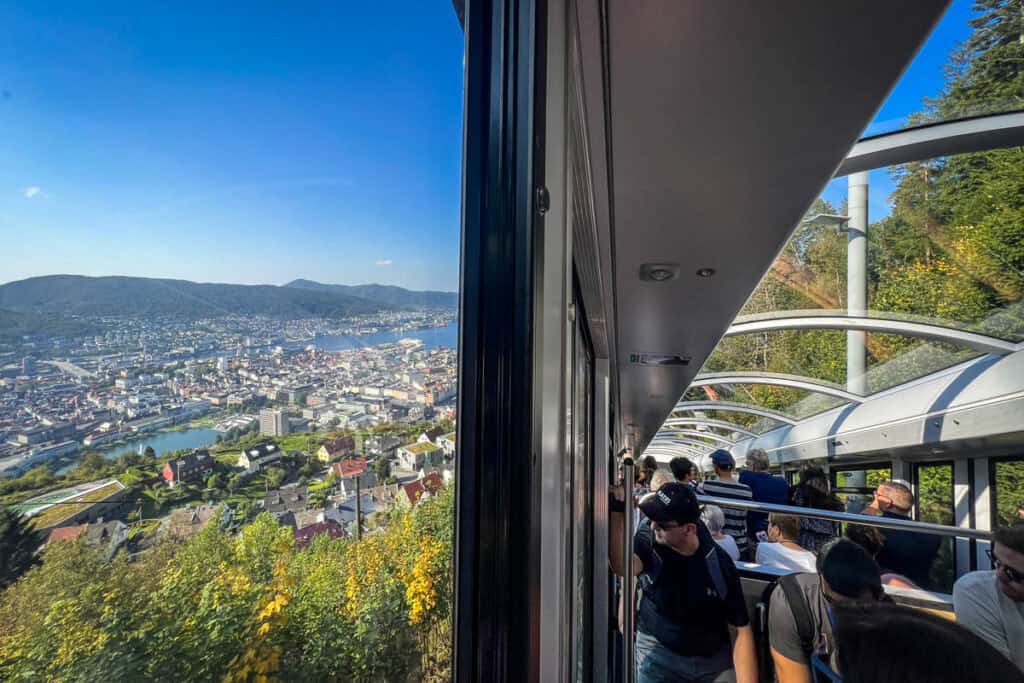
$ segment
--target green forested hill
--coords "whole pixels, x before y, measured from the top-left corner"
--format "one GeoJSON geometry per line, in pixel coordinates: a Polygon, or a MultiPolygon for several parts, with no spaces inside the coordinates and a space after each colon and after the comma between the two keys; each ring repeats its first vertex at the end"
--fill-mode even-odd
{"type": "Polygon", "coordinates": [[[55,275],[25,279],[0,286],[0,308],[21,312],[90,316],[115,315],[204,317],[233,314],[262,315],[285,318],[322,317],[343,317],[386,309],[391,306],[344,294],[265,285],[243,285],[200,283],[178,280],[126,277],[89,277],[73,275],[55,275]]]}
{"type": "Polygon", "coordinates": [[[459,295],[455,292],[431,291],[414,291],[395,286],[374,284],[350,286],[344,285],[324,284],[310,280],[298,279],[283,285],[287,287],[341,294],[360,298],[393,306],[417,308],[457,308],[459,295]]]}

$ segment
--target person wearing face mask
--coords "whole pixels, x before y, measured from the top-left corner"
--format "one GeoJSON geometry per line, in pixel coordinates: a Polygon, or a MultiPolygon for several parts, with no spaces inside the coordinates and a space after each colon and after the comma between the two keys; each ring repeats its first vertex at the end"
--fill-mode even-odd
{"type": "Polygon", "coordinates": [[[636,662],[638,683],[666,683],[672,681],[728,681],[753,682],[757,680],[757,664],[754,640],[738,571],[727,553],[716,544],[700,517],[701,511],[693,489],[685,483],[669,482],[639,500],[639,507],[649,522],[642,523],[635,535],[631,567],[623,567],[623,513],[626,500],[621,486],[612,487],[610,501],[609,548],[611,569],[621,577],[628,570],[638,577],[640,596],[636,626],[636,662]]]}
{"type": "Polygon", "coordinates": [[[1009,527],[1002,527],[995,532],[989,555],[994,569],[990,571],[976,571],[965,574],[954,584],[953,599],[957,621],[968,628],[1012,661],[1020,670],[1024,671],[1024,524],[1019,523],[1009,527]]]}

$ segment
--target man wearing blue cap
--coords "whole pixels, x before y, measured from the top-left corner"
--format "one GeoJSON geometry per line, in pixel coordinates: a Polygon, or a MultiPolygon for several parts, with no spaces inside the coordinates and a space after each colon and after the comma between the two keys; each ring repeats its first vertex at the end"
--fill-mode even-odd
{"type": "MultiPolygon", "coordinates": [[[[738,572],[728,554],[718,546],[700,519],[700,508],[693,488],[679,482],[669,482],[640,499],[639,507],[649,521],[641,525],[634,537],[631,571],[641,589],[636,626],[636,662],[638,683],[657,683],[701,681],[754,683],[757,679],[757,661],[754,641],[738,572]],[[731,631],[735,631],[735,644],[731,637],[731,631]]],[[[625,496],[621,485],[613,488],[610,503],[609,545],[611,569],[620,576],[628,569],[623,566],[623,532],[625,496]]]]}
{"type": "MultiPolygon", "coordinates": [[[[717,497],[751,501],[753,497],[751,488],[747,485],[735,480],[735,460],[727,450],[719,449],[711,453],[711,461],[718,480],[706,480],[697,488],[700,494],[717,497]]],[[[726,521],[723,531],[733,537],[740,552],[741,559],[751,561],[747,531],[747,511],[722,505],[726,521]]]]}

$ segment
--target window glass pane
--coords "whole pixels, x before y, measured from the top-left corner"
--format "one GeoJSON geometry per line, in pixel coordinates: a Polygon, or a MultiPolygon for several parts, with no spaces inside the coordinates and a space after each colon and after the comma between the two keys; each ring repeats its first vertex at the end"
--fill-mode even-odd
{"type": "Polygon", "coordinates": [[[851,469],[833,470],[835,476],[837,495],[845,504],[847,512],[859,513],[871,502],[874,489],[881,483],[892,479],[891,467],[871,467],[864,469],[851,469]]]}
{"type": "MultiPolygon", "coordinates": [[[[916,469],[918,521],[951,526],[955,524],[953,489],[953,465],[949,463],[941,464],[918,465],[916,469]]],[[[953,558],[954,538],[943,538],[937,558],[932,566],[930,578],[932,583],[931,588],[947,592],[951,591],[956,577],[953,558]]]]}
{"type": "Polygon", "coordinates": [[[0,4],[0,112],[5,138],[0,170],[0,561],[0,680],[450,680],[458,285],[464,36],[451,3],[343,4],[316,1],[302,4],[164,3],[0,4]],[[7,570],[11,538],[40,561],[7,570]]]}
{"type": "Polygon", "coordinates": [[[1021,74],[1018,17],[1005,3],[981,3],[970,0],[954,0],[943,17],[872,122],[863,133],[867,137],[926,123],[1020,110],[1024,105],[1019,86],[1021,74]]]}
{"type": "Polygon", "coordinates": [[[1024,518],[1024,459],[1009,459],[994,461],[994,472],[995,478],[994,487],[996,508],[994,526],[1004,526],[1021,522],[1024,518]]]}

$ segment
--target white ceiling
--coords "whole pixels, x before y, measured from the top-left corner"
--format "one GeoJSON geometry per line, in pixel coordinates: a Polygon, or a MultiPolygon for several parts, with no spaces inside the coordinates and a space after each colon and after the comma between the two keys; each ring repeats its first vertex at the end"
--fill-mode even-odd
{"type": "Polygon", "coordinates": [[[626,433],[633,432],[638,449],[652,437],[772,261],[794,226],[831,176],[946,7],[946,0],[915,0],[908,2],[726,2],[670,0],[607,0],[608,31],[605,49],[608,79],[584,66],[592,102],[594,83],[608,88],[610,126],[606,135],[590,121],[590,137],[610,142],[610,185],[615,326],[620,413],[626,433]],[[631,366],[628,355],[635,352],[677,354],[693,358],[687,367],[631,366]],[[638,276],[642,263],[678,262],[680,277],[667,283],[641,282],[638,276]],[[714,278],[698,278],[695,272],[706,267],[716,269],[714,278]]]}

